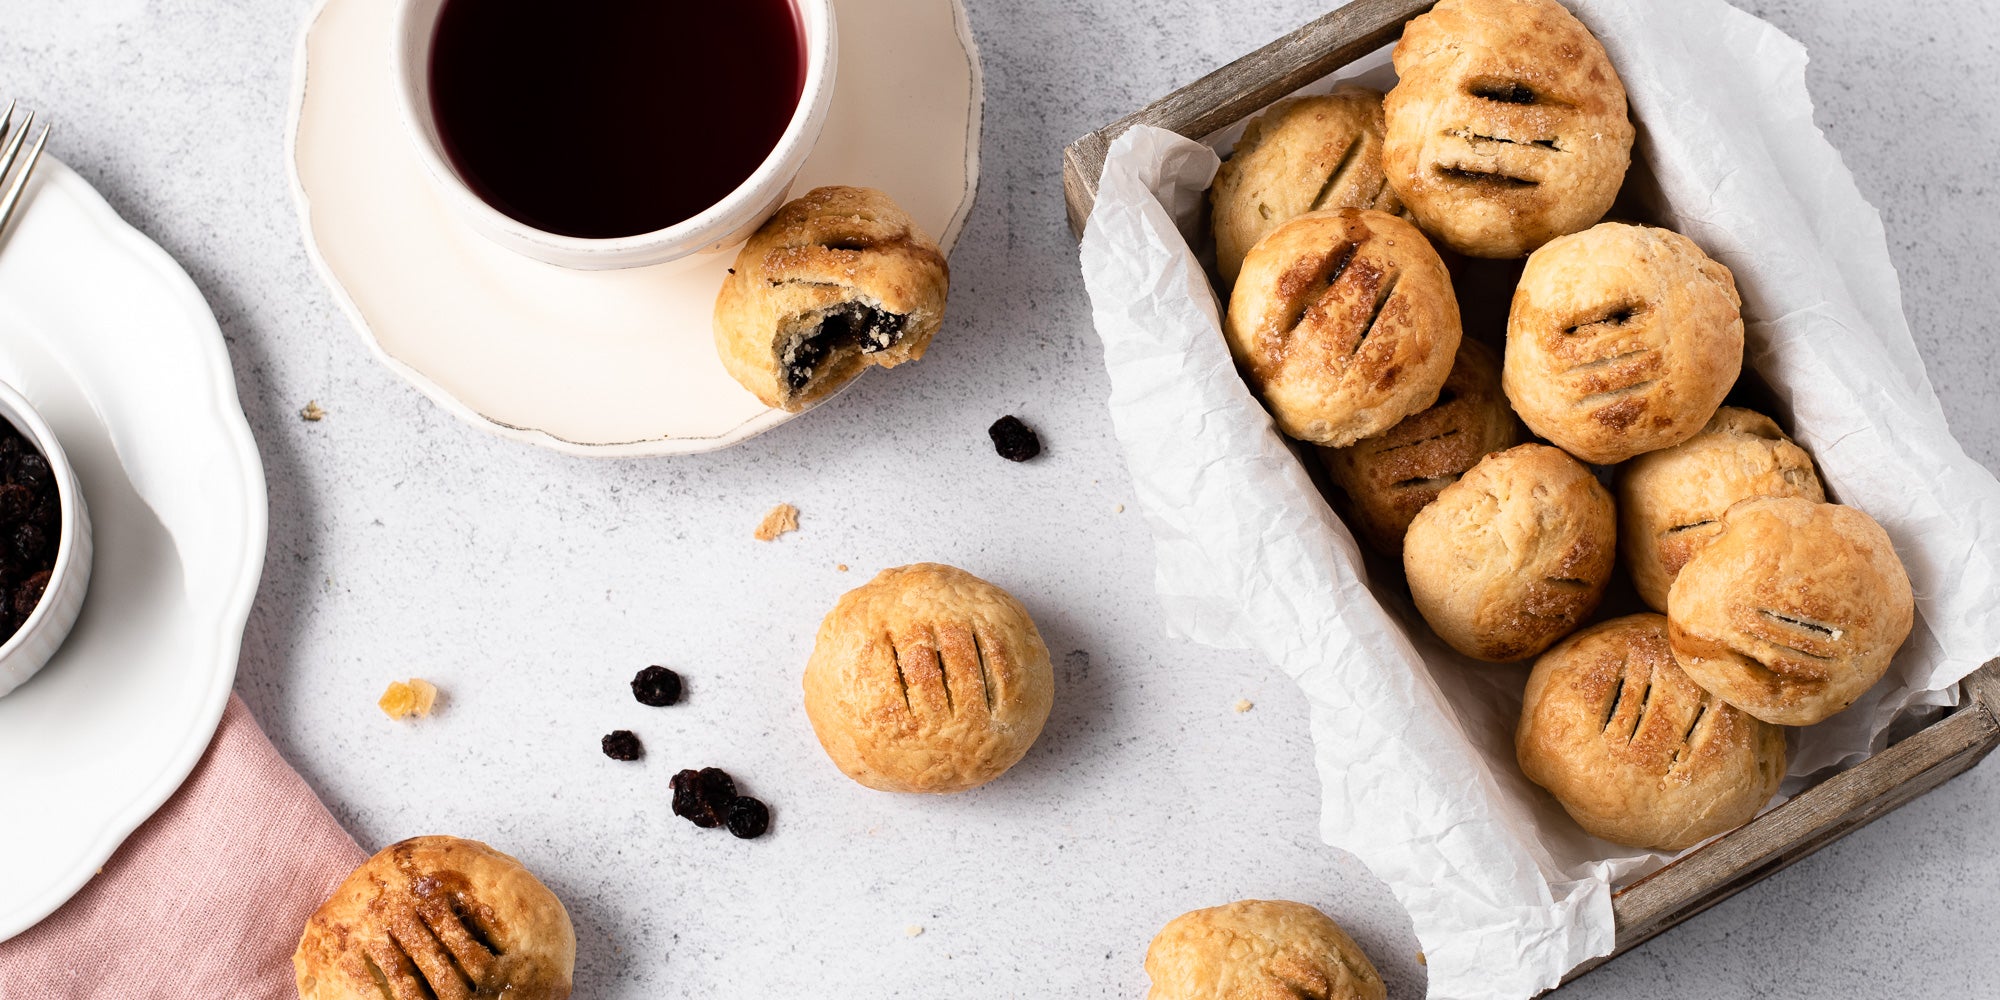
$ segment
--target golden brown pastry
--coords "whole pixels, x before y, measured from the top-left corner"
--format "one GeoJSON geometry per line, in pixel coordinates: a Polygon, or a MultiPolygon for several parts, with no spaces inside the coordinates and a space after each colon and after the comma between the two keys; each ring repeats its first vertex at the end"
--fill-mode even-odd
{"type": "Polygon", "coordinates": [[[1404,534],[1412,518],[1484,456],[1520,443],[1526,436],[1500,388],[1499,356],[1480,342],[1462,340],[1453,366],[1434,405],[1404,419],[1386,432],[1340,449],[1319,449],[1331,479],[1349,496],[1356,532],[1381,553],[1400,560],[1404,534]]]}
{"type": "Polygon", "coordinates": [[[1688,440],[1708,422],[1740,374],[1743,352],[1743,327],[1733,275],[1685,237],[1661,228],[1606,223],[1550,243],[1531,255],[1518,284],[1509,315],[1503,384],[1513,406],[1531,430],[1588,463],[1609,464],[1688,440]]]}
{"type": "Polygon", "coordinates": [[[1796,726],[1812,725],[1844,709],[1877,682],[1912,629],[1914,608],[1911,584],[1886,532],[1871,518],[1855,508],[1797,498],[1756,498],[1739,502],[1724,512],[1721,530],[1693,555],[1672,583],[1668,599],[1669,636],[1677,661],[1693,680],[1723,700],[1768,723],[1796,726]]]}
{"type": "Polygon", "coordinates": [[[300,1000],[562,1000],[571,994],[576,944],[571,921],[561,902],[518,861],[479,842],[444,836],[412,838],[385,848],[358,867],[308,920],[293,960],[300,1000]]]}
{"type": "Polygon", "coordinates": [[[1483,661],[1506,662],[1536,655],[1573,630],[1599,605],[1614,565],[1616,529],[1612,498],[1586,468],[1558,449],[1538,444],[1525,444],[1486,456],[1414,517],[1404,539],[1403,564],[1417,609],[1438,635],[1455,650],[1483,661]]]}
{"type": "Polygon", "coordinates": [[[1450,369],[1461,336],[1459,311],[1448,273],[1435,251],[1413,225],[1396,216],[1364,208],[1301,215],[1268,234],[1252,249],[1230,297],[1224,330],[1237,365],[1271,412],[1279,428],[1296,439],[1338,448],[1388,429],[1408,415],[1432,405],[1450,369]]]}
{"type": "Polygon", "coordinates": [[[940,247],[885,193],[864,187],[821,187],[784,205],[743,247],[715,302],[714,332],[718,353],[729,374],[767,405],[797,412],[842,388],[868,366],[891,367],[921,358],[945,315],[949,269],[940,247]]]}
{"type": "Polygon", "coordinates": [[[1603,622],[1573,636],[1537,659],[1528,682],[1516,742],[1517,757],[1525,775],[1551,792],[1585,831],[1615,843],[1654,850],[1678,851],[1751,820],[1776,791],[1785,770],[1785,735],[1781,728],[1760,721],[1717,700],[1688,678],[1675,663],[1661,614],[1637,614],[1603,622]]]}
{"type": "Polygon", "coordinates": [[[1602,218],[1622,185],[1634,136],[1622,83],[1597,39],[1554,0],[1445,0],[1408,24],[1392,55],[1399,81],[1385,99],[1384,167],[1389,184],[1426,232],[1464,255],[1489,258],[1517,258],[1559,236],[1580,231],[1602,218]]]}
{"type": "Polygon", "coordinates": [[[1246,900],[1187,913],[1169,922],[1152,941],[1144,962],[1151,984],[1147,1000],[1383,1000],[1387,994],[1383,981],[1362,950],[1334,921],[1312,906],[1288,901],[1246,900]]]}
{"type": "Polygon", "coordinates": [[[1053,671],[1047,650],[1025,608],[1005,590],[952,566],[925,563],[885,570],[867,584],[844,595],[821,624],[804,679],[806,710],[818,739],[835,764],[858,783],[883,791],[951,793],[970,789],[994,779],[1021,760],[1039,735],[1052,707],[1053,671]]]}
{"type": "Polygon", "coordinates": [[[1291,98],[1277,102],[1250,122],[1229,159],[1222,163],[1210,192],[1218,269],[1226,285],[1235,283],[1245,255],[1264,235],[1293,218],[1311,211],[1345,208],[1369,208],[1397,214],[1402,206],[1388,186],[1381,166],[1382,94],[1361,87],[1343,87],[1331,94],[1291,98]]]}
{"type": "Polygon", "coordinates": [[[1617,483],[1621,551],[1639,595],[1650,607],[1665,612],[1670,584],[1694,551],[1721,530],[1721,514],[1737,501],[1758,496],[1794,496],[1818,502],[1826,499],[1810,457],[1787,437],[1770,418],[1747,409],[1722,406],[1701,432],[1678,446],[1641,455],[1620,468],[1617,483]]]}

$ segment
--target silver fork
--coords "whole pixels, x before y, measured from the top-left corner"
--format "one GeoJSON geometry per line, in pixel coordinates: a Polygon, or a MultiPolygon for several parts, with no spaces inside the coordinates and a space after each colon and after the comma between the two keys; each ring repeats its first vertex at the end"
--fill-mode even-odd
{"type": "Polygon", "coordinates": [[[24,141],[34,125],[36,115],[31,111],[17,128],[12,121],[17,103],[11,100],[4,116],[0,116],[0,139],[5,141],[4,149],[0,149],[0,182],[5,182],[4,193],[0,193],[0,235],[4,235],[49,137],[51,126],[45,125],[28,151],[25,163],[16,174],[14,169],[24,141]]]}

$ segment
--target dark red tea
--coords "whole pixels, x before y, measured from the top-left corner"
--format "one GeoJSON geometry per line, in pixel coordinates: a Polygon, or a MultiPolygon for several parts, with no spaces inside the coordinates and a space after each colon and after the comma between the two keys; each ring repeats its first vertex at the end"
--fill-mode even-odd
{"type": "Polygon", "coordinates": [[[429,82],[434,115],[445,150],[460,174],[489,204],[517,220],[548,232],[586,238],[616,238],[652,232],[686,220],[718,202],[753,173],[777,145],[799,103],[806,73],[803,31],[793,0],[447,0],[441,11],[431,54],[429,82]]]}

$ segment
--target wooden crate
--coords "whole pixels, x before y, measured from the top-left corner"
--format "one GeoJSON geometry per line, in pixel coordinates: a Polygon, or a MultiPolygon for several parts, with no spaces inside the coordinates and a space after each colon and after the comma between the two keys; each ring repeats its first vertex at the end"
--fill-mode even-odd
{"type": "MultiPolygon", "coordinates": [[[[1968,770],[2000,744],[2000,659],[1995,659],[1963,681],[1960,706],[1950,714],[1736,830],[1613,892],[1617,939],[1613,954],[1579,965],[1564,981],[1570,981],[1968,770]]],[[[1064,192],[1071,229],[1080,237],[1095,198],[1099,179],[1112,140],[1134,124],[1156,126],[1199,140],[1229,127],[1279,99],[1396,40],[1407,22],[1430,8],[1434,0],[1355,0],[1141,109],[1077,140],[1064,150],[1064,192]]]]}

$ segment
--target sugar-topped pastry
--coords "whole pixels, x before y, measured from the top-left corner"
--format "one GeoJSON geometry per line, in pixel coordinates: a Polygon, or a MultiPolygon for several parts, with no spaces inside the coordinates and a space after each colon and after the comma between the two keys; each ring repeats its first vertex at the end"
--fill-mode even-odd
{"type": "Polygon", "coordinates": [[[1635,133],[1628,116],[1625,90],[1602,45],[1572,14],[1554,0],[1444,0],[1408,24],[1392,55],[1399,81],[1385,99],[1384,167],[1389,184],[1426,232],[1460,253],[1487,258],[1518,258],[1556,237],[1584,230],[1604,216],[1622,185],[1635,133]]]}
{"type": "Polygon", "coordinates": [[[1745,342],[1740,301],[1731,273],[1684,236],[1662,228],[1606,223],[1547,244],[1530,256],[1516,288],[1509,315],[1502,384],[1515,409],[1532,431],[1588,463],[1609,464],[1686,441],[1705,426],[1740,375],[1745,342]]]}
{"type": "Polygon", "coordinates": [[[1249,249],[1271,230],[1309,211],[1345,208],[1370,208],[1397,214],[1402,207],[1384,177],[1381,156],[1383,128],[1382,94],[1352,85],[1329,94],[1288,98],[1277,102],[1250,121],[1228,160],[1221,165],[1210,191],[1218,270],[1226,286],[1234,283],[1249,249]]]}
{"type": "Polygon", "coordinates": [[[1194,1000],[1310,998],[1314,1000],[1383,1000],[1387,993],[1384,981],[1357,943],[1332,920],[1315,907],[1291,901],[1247,900],[1193,911],[1171,920],[1153,939],[1143,963],[1151,983],[1147,1000],[1194,1000]]]}
{"type": "Polygon", "coordinates": [[[1697,686],[1677,665],[1668,642],[1666,619],[1658,614],[1636,614],[1601,623],[1567,639],[1538,658],[1527,684],[1516,740],[1517,759],[1526,776],[1551,792],[1585,831],[1617,844],[1675,852],[1747,822],[1770,800],[1785,772],[1786,744],[1783,730],[1739,711],[1697,686]]]}
{"type": "Polygon", "coordinates": [[[304,1000],[562,1000],[571,995],[576,942],[570,919],[561,901],[515,859],[478,842],[445,836],[424,836],[390,845],[359,866],[308,920],[293,959],[299,996],[304,1000]]]}
{"type": "Polygon", "coordinates": [[[1461,337],[1460,316],[1449,276],[1440,258],[1417,228],[1400,217],[1368,208],[1303,214],[1269,233],[1250,251],[1229,299],[1223,330],[1237,366],[1270,411],[1279,428],[1293,438],[1329,447],[1341,447],[1389,429],[1406,417],[1433,404],[1451,368],[1461,337]]]}
{"type": "Polygon", "coordinates": [[[887,194],[868,188],[822,186],[786,204],[746,242],[718,296],[714,316],[714,334],[720,358],[731,376],[768,406],[801,411],[843,387],[868,366],[891,367],[921,358],[945,314],[950,271],[942,250],[887,194]]]}
{"type": "Polygon", "coordinates": [[[1054,679],[1048,651],[1026,609],[1007,591],[952,566],[924,563],[885,570],[868,583],[842,596],[821,624],[804,677],[805,708],[816,735],[832,761],[855,782],[883,791],[948,793],[966,790],[993,780],[1021,760],[1038,737],[1052,708],[1054,679]]]}
{"type": "Polygon", "coordinates": [[[1669,638],[1677,661],[1694,681],[1724,701],[1766,722],[1795,726],[1812,725],[1846,708],[1880,679],[1913,627],[1914,603],[1911,582],[1885,530],[1869,516],[1853,507],[1791,497],[1748,499],[1731,506],[1721,518],[1721,529],[1695,553],[1672,582],[1668,597],[1669,638]]]}

